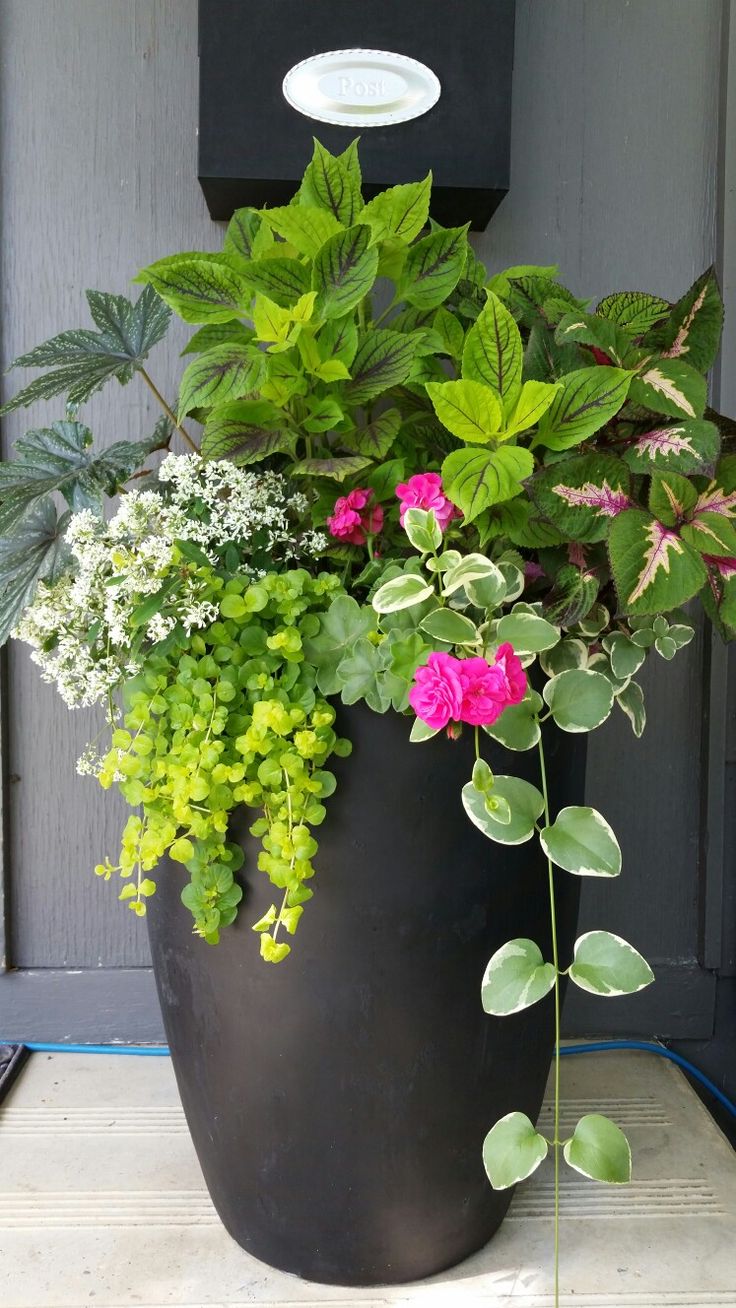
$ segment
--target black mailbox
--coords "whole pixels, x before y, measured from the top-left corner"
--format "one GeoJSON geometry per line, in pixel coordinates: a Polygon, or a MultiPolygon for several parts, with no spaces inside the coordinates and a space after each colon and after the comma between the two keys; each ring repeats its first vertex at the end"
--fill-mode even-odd
{"type": "Polygon", "coordinates": [[[199,177],[212,218],[227,219],[237,207],[283,204],[289,200],[311,155],[313,135],[335,154],[358,135],[367,197],[384,187],[421,178],[431,168],[434,174],[433,217],[447,226],[470,220],[473,228],[482,231],[508,189],[514,14],[513,0],[295,0],[199,0],[200,99],[199,177]],[[314,58],[335,51],[330,59],[314,58]]]}

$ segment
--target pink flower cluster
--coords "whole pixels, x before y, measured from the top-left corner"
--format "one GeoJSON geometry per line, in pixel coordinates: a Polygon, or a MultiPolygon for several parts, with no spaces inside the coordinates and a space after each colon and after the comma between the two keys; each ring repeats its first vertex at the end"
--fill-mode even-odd
{"type": "Polygon", "coordinates": [[[510,643],[499,646],[493,665],[480,657],[459,659],[442,652],[432,652],[426,664],[417,669],[413,686],[409,693],[409,700],[417,716],[431,728],[438,730],[453,722],[463,722],[473,725],[489,725],[496,721],[507,706],[521,702],[527,690],[527,676],[510,643]]]}
{"type": "Polygon", "coordinates": [[[409,508],[417,508],[434,511],[435,517],[440,528],[444,532],[449,523],[455,518],[461,517],[462,513],[444,494],[440,475],[436,473],[415,474],[405,483],[399,484],[396,488],[396,493],[400,501],[400,522],[403,527],[406,513],[409,508]]]}
{"type": "Polygon", "coordinates": [[[340,540],[359,546],[365,545],[367,536],[377,534],[383,526],[384,512],[380,505],[372,504],[373,490],[365,488],[356,488],[346,496],[337,499],[332,514],[327,520],[327,526],[332,536],[340,540]]]}

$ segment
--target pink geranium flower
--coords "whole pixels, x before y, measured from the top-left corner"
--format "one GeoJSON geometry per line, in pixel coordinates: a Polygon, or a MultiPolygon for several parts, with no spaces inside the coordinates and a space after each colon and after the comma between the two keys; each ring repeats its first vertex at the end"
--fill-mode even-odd
{"type": "Polygon", "coordinates": [[[407,483],[401,483],[396,488],[396,493],[400,501],[400,522],[403,527],[406,513],[409,508],[419,508],[432,511],[442,532],[454,518],[462,516],[461,512],[444,494],[440,475],[436,473],[424,473],[412,476],[407,483]]]}
{"type": "Polygon", "coordinates": [[[443,652],[433,652],[425,665],[417,668],[413,685],[409,693],[409,700],[417,716],[433,729],[438,730],[452,723],[463,722],[474,726],[491,725],[509,705],[519,703],[524,697],[527,687],[526,675],[511,645],[507,643],[500,646],[493,664],[481,657],[459,659],[443,652]]]}
{"type": "Polygon", "coordinates": [[[365,545],[367,535],[375,535],[383,528],[384,512],[380,505],[372,504],[373,490],[366,488],[356,488],[346,496],[337,499],[332,514],[327,520],[327,527],[334,538],[360,546],[365,545]]]}
{"type": "Polygon", "coordinates": [[[461,661],[443,652],[434,652],[429,655],[427,663],[416,670],[414,685],[409,693],[409,700],[417,716],[435,730],[445,727],[450,722],[459,720],[464,688],[459,669],[461,661]]]}

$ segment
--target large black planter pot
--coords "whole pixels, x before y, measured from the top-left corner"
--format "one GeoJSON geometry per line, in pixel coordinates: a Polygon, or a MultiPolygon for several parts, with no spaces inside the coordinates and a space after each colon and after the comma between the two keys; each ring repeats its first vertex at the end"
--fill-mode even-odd
{"type": "MultiPolygon", "coordinates": [[[[190,915],[179,900],[183,869],[172,863],[163,870],[147,916],[158,988],[182,1102],[210,1193],[227,1230],[250,1253],[276,1267],[316,1281],[353,1285],[403,1282],[426,1277],[460,1261],[486,1243],[505,1215],[511,1193],[491,1190],[480,1158],[484,1136],[499,1117],[517,1108],[535,1120],[542,1100],[553,1044],[551,999],[509,1019],[489,1019],[482,1010],[479,985],[490,953],[511,937],[530,937],[549,955],[547,871],[536,840],[510,848],[491,843],[469,822],[462,807],[459,788],[471,776],[472,730],[456,743],[441,736],[419,746],[409,743],[409,720],[394,714],[378,716],[361,706],[341,712],[339,728],[354,741],[353,756],[335,764],[339,784],[320,834],[314,899],[307,904],[290,956],[276,967],[262,962],[250,925],[266,911],[277,893],[255,866],[256,844],[246,833],[252,813],[235,820],[233,834],[246,847],[245,895],[237,921],[213,948],[192,935],[190,915]]],[[[546,741],[553,807],[582,801],[586,738],[551,729],[546,741]]],[[[557,881],[562,959],[570,957],[577,913],[578,879],[562,873],[557,881]]],[[[512,772],[538,784],[537,753],[510,754],[485,739],[484,752],[496,772],[512,772]]]]}

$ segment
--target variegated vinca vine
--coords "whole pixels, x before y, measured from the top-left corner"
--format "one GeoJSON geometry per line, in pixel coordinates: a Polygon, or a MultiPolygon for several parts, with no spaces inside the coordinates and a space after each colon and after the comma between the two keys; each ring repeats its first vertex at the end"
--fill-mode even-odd
{"type": "Polygon", "coordinates": [[[719,348],[723,304],[711,270],[675,302],[644,291],[614,292],[594,305],[559,283],[555,267],[524,266],[489,273],[469,244],[467,227],[443,228],[429,218],[431,180],[393,187],[364,203],[356,143],[336,158],[318,144],[290,205],[235,213],[220,251],[169,254],[142,271],[140,299],[88,292],[95,329],[67,330],[15,361],[42,371],[5,409],[62,396],[72,408],[16,442],[16,459],[0,464],[0,639],[17,629],[71,703],[91,702],[90,688],[105,687],[112,741],[97,775],[141,808],[126,830],[120,866],[99,869],[139,875],[121,894],[141,914],[155,885],[149,874],[165,851],[185,864],[192,880],[182,894],[205,938],[213,942],[238,912],[237,852],[226,840],[229,814],[241,802],[260,810],[252,831],[264,841],[260,865],[284,898],[256,927],[264,959],[280,962],[309,895],[318,826],[336,781],[323,762],[350,747],[333,732],[334,699],[407,714],[416,708],[412,740],[442,729],[440,709],[421,718],[435,691],[450,734],[475,724],[476,764],[461,797],[471,821],[491,840],[512,845],[539,838],[547,861],[552,932],[551,959],[532,940],[511,940],[490,959],[481,994],[488,1013],[511,1014],[553,993],[555,1019],[555,1114],[551,1141],[518,1112],[492,1126],[483,1153],[492,1185],[506,1187],[532,1173],[550,1149],[586,1175],[613,1182],[629,1179],[629,1148],[618,1127],[595,1114],[583,1118],[569,1141],[559,1133],[560,977],[600,995],[633,993],[653,978],[636,949],[601,929],[580,936],[571,959],[559,956],[555,911],[555,874],[617,876],[621,851],[605,818],[586,806],[551,813],[540,723],[579,733],[599,727],[617,704],[640,736],[646,715],[637,673],[650,650],[668,661],[694,634],[681,606],[698,597],[723,637],[736,634],[736,424],[708,409],[706,376],[719,348]],[[76,410],[113,377],[124,386],[138,373],[165,413],[152,437],[96,450],[76,410]],[[172,311],[194,326],[177,401],[169,405],[148,372],[148,353],[163,338],[172,311]],[[493,773],[480,754],[481,728],[509,750],[538,750],[540,785],[493,773]],[[168,457],[158,480],[142,465],[176,435],[193,454],[168,457]],[[79,619],[81,593],[98,607],[86,627],[79,619]],[[123,498],[110,522],[102,522],[106,496],[123,498]],[[533,664],[538,690],[524,685],[533,664]],[[482,709],[503,688],[494,711],[482,709]]]}

